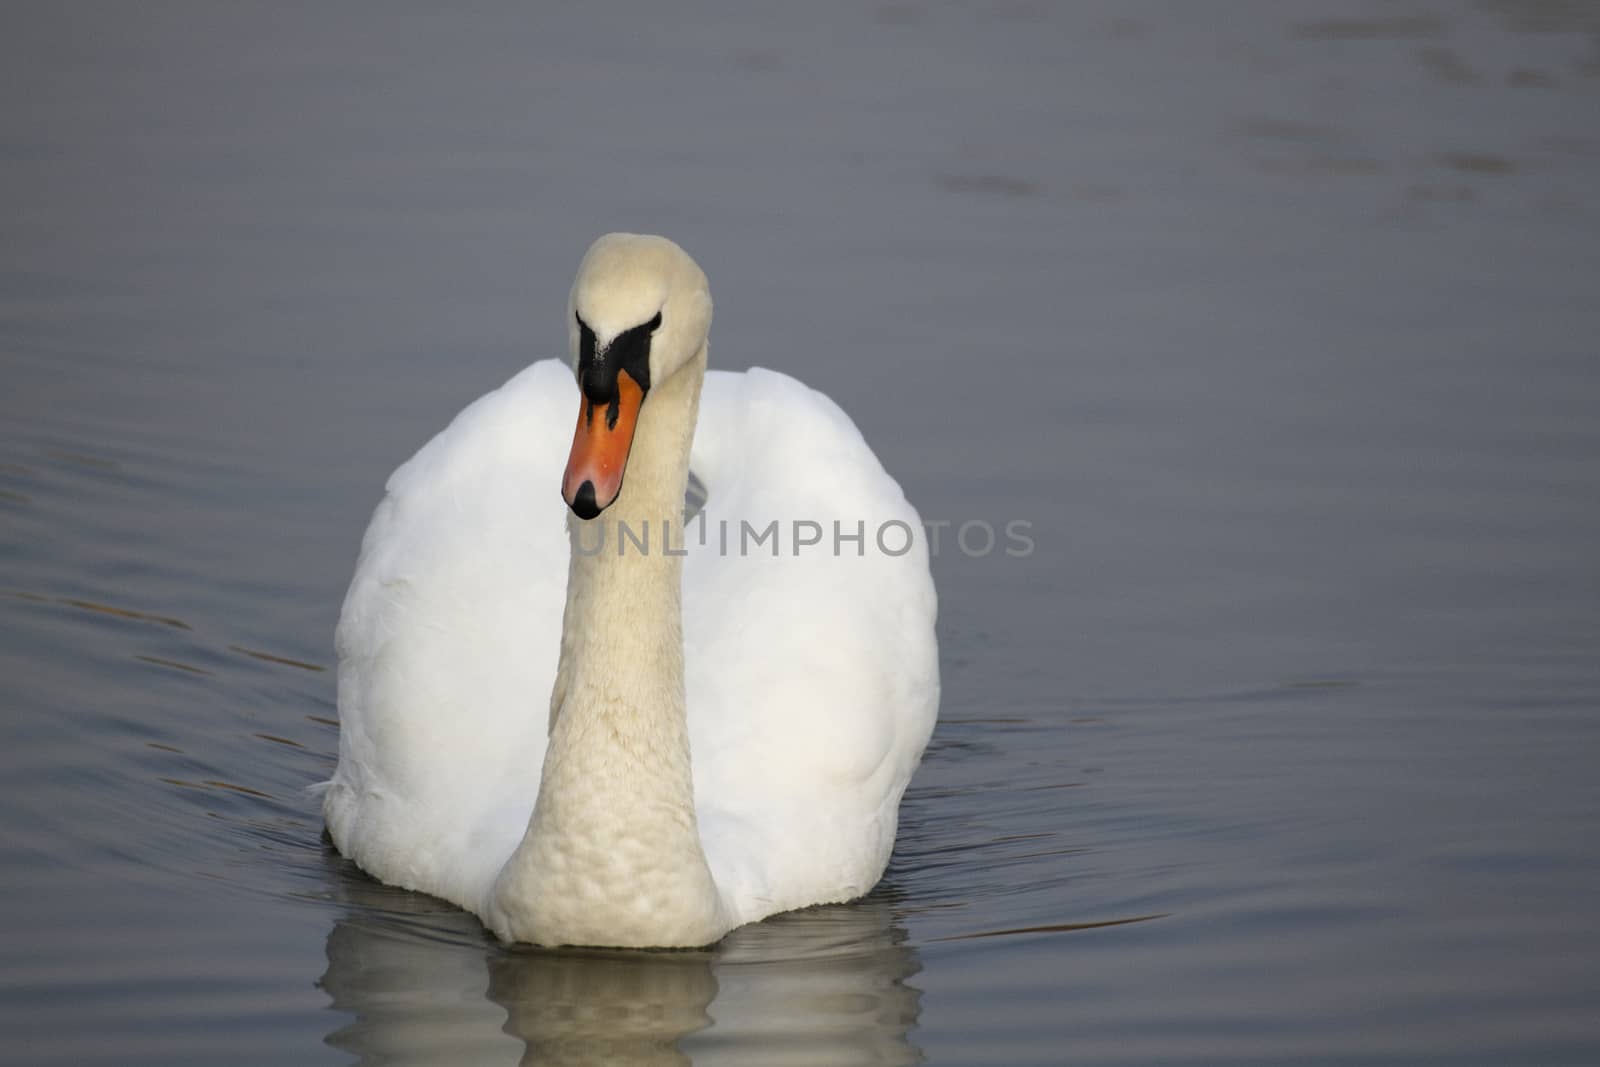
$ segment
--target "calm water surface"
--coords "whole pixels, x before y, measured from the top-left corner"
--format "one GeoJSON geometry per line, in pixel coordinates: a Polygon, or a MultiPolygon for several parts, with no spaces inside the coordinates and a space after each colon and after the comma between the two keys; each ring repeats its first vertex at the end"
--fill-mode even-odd
{"type": "Polygon", "coordinates": [[[6,4],[0,27],[0,1037],[7,1062],[940,1063],[1599,1063],[1600,433],[1600,8],[1587,3],[892,4],[803,7],[591,5],[553,12],[488,7],[6,4]],[[713,363],[782,368],[838,398],[928,518],[949,521],[937,561],[945,690],[939,731],[909,795],[889,878],[866,902],[791,915],[744,930],[710,952],[648,955],[507,951],[452,908],[372,883],[323,845],[309,785],[329,775],[338,743],[330,637],[361,532],[387,473],[470,399],[563,345],[565,288],[588,240],[609,228],[668,232],[700,258],[718,296],[713,363]],[[1031,523],[1032,555],[965,554],[952,542],[962,522],[1031,523]]]}

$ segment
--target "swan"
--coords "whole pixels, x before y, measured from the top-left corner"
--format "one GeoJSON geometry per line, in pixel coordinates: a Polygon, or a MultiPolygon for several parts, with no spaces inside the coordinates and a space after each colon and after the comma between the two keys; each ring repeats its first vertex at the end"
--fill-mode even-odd
{"type": "Polygon", "coordinates": [[[881,879],[896,835],[899,802],[933,730],[939,698],[934,589],[919,516],[840,408],[823,395],[775,371],[706,372],[712,304],[705,273],[676,243],[656,235],[606,234],[583,257],[567,305],[571,361],[538,361],[468,407],[392,475],[367,529],[337,627],[339,754],[332,780],[322,785],[325,822],[335,848],[381,882],[438,896],[475,914],[500,940],[549,946],[696,947],[777,912],[862,897],[881,879]],[[706,500],[692,520],[683,514],[691,463],[706,500]]]}

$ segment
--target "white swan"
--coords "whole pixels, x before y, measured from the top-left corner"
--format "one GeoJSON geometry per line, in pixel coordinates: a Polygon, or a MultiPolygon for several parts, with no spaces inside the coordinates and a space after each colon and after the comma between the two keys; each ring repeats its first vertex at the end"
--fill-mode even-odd
{"type": "Polygon", "coordinates": [[[899,803],[937,717],[936,603],[919,518],[846,415],[826,397],[779,373],[705,373],[711,302],[704,273],[666,238],[612,233],[587,251],[571,293],[568,316],[573,364],[538,362],[470,406],[394,474],[368,528],[338,626],[340,754],[323,806],[334,845],[380,881],[435,894],[473,912],[504,941],[644,947],[699,946],[776,912],[862,896],[881,878],[894,841],[899,803]],[[691,460],[709,495],[700,516],[685,525],[681,513],[691,460]]]}

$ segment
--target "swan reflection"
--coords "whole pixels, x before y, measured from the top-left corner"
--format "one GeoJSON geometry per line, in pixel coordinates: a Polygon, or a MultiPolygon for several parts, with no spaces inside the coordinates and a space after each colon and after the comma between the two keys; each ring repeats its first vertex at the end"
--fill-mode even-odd
{"type": "Polygon", "coordinates": [[[366,1063],[679,1064],[905,1064],[922,1059],[907,1037],[918,1016],[920,992],[906,982],[921,966],[882,899],[815,908],[739,929],[711,950],[670,952],[507,949],[488,940],[474,918],[430,898],[344,878],[342,888],[367,900],[336,923],[327,940],[328,967],[320,982],[334,1010],[349,1016],[325,1041],[366,1063]]]}

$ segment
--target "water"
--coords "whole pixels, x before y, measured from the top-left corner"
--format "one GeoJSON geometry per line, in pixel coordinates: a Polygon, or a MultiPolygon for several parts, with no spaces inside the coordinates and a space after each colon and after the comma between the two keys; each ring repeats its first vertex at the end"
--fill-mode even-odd
{"type": "Polygon", "coordinates": [[[1600,18],[1590,4],[1299,3],[805,7],[591,5],[557,12],[261,5],[8,5],[0,20],[0,708],[0,1039],[15,1062],[1121,1063],[1589,1063],[1600,1061],[1595,749],[1600,737],[1599,131],[1600,18]],[[670,233],[707,267],[718,302],[713,364],[789,370],[839,399],[928,518],[950,521],[937,562],[945,686],[941,725],[908,798],[888,879],[865,903],[791,915],[738,933],[712,952],[648,956],[511,952],[443,904],[373,884],[324,846],[307,785],[328,775],[337,746],[330,636],[358,538],[386,474],[466,402],[562,344],[565,287],[588,240],[619,227],[670,233]],[[1032,555],[963,554],[955,533],[1025,521],[1032,555]]]}

